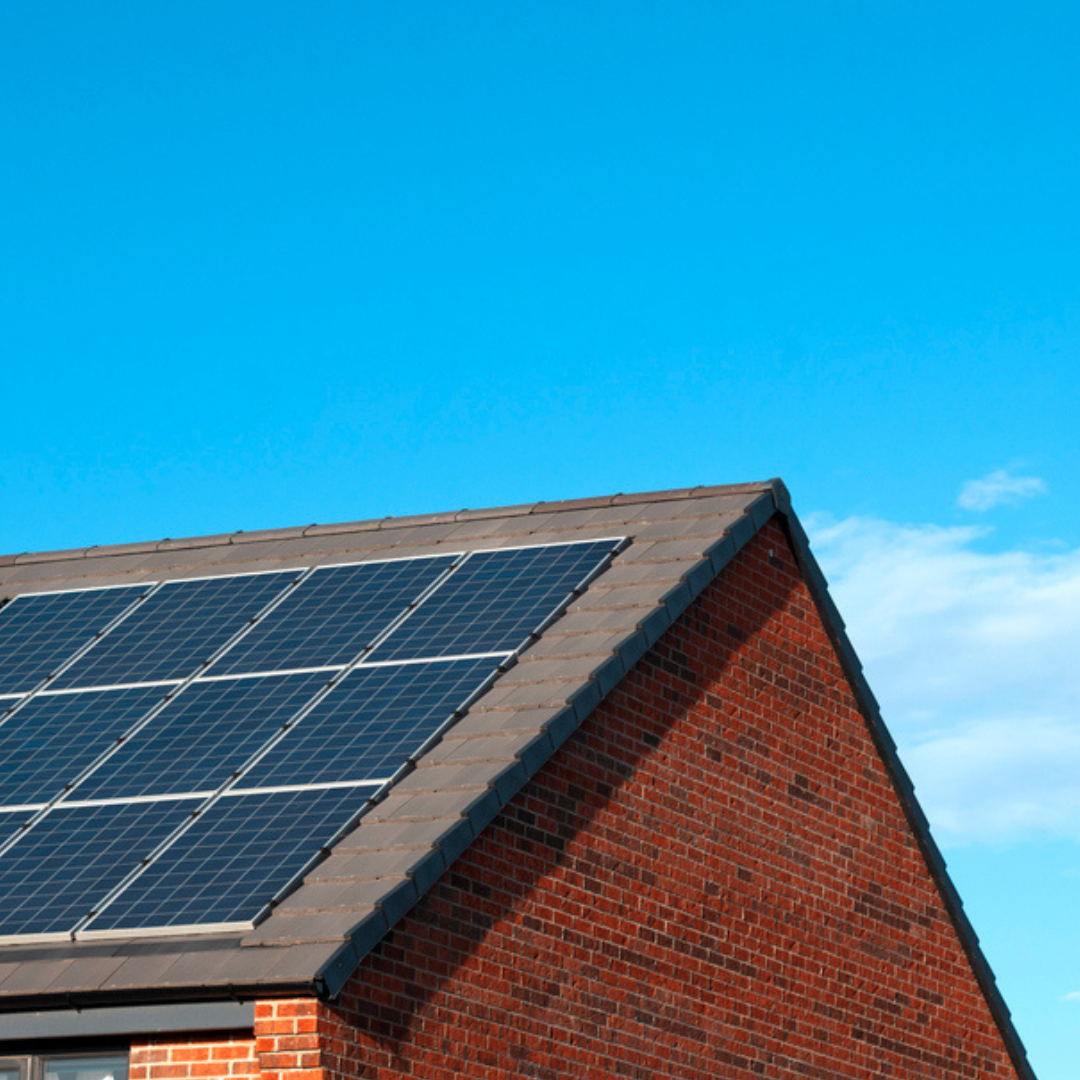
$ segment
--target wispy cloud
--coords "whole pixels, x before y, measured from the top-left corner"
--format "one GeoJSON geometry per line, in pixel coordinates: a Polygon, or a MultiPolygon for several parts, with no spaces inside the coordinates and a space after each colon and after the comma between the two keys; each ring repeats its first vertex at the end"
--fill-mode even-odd
{"type": "Polygon", "coordinates": [[[1080,1001],[1080,991],[1075,991],[1063,995],[1062,1000],[1065,1001],[1080,1001]]]}
{"type": "Polygon", "coordinates": [[[1017,475],[1007,469],[994,470],[982,478],[967,481],[963,486],[957,499],[957,505],[962,509],[973,511],[985,511],[1004,504],[1013,504],[1045,493],[1048,489],[1045,481],[1037,477],[1017,475]]]}
{"type": "Polygon", "coordinates": [[[975,547],[984,529],[902,525],[863,517],[837,521],[816,515],[807,521],[814,545],[870,681],[939,840],[948,844],[1042,836],[1080,837],[1080,667],[1074,662],[1080,647],[1080,550],[1043,554],[1021,551],[985,553],[975,547]]]}

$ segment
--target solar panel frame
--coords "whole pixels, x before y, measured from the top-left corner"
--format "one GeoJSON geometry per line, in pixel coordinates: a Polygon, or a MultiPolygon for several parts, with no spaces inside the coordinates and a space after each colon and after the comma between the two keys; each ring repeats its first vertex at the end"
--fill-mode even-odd
{"type": "Polygon", "coordinates": [[[342,667],[354,661],[448,574],[461,562],[464,552],[449,552],[440,554],[318,565],[269,615],[225,651],[212,666],[216,675],[342,667]],[[328,640],[333,623],[341,627],[343,608],[335,608],[328,602],[335,599],[348,603],[348,592],[365,573],[373,577],[383,572],[394,576],[373,600],[358,595],[363,610],[347,613],[351,625],[343,643],[331,645],[328,640]],[[322,585],[333,577],[344,580],[326,596],[322,585]],[[431,569],[425,576],[414,573],[421,568],[431,569]],[[392,600],[385,596],[397,584],[392,600]],[[288,647],[281,646],[282,637],[288,638],[288,647]]]}
{"type": "Polygon", "coordinates": [[[128,616],[148,596],[159,587],[156,582],[88,588],[48,591],[15,595],[0,608],[0,687],[5,693],[23,697],[44,685],[54,673],[63,671],[98,639],[100,635],[128,616]],[[58,598],[72,598],[74,604],[85,597],[88,601],[94,597],[115,599],[116,603],[108,607],[99,617],[87,612],[63,643],[52,647],[38,646],[37,652],[46,654],[34,664],[23,664],[22,669],[7,673],[13,658],[27,650],[18,648],[15,641],[6,640],[5,629],[29,607],[58,598]]]}
{"type": "MultiPolygon", "coordinates": [[[[371,650],[370,660],[392,661],[494,652],[517,652],[575,597],[576,593],[601,570],[624,541],[621,537],[551,544],[511,546],[471,551],[453,572],[411,616],[371,650]],[[491,610],[494,603],[507,599],[507,589],[484,595],[483,574],[494,580],[500,561],[540,559],[547,553],[578,556],[550,587],[527,607],[518,604],[517,615],[499,615],[482,630],[471,629],[491,610]],[[469,585],[481,584],[468,595],[469,585]]],[[[534,585],[528,592],[538,593],[534,585]]]]}
{"type": "Polygon", "coordinates": [[[227,575],[212,575],[163,581],[146,602],[152,608],[134,613],[118,630],[101,638],[77,664],[65,670],[54,683],[57,688],[91,688],[193,678],[238,636],[247,631],[310,571],[299,568],[227,575]],[[254,586],[265,583],[265,588],[243,603],[243,609],[230,611],[222,619],[219,600],[215,603],[214,593],[235,587],[238,582],[254,586]],[[147,623],[158,636],[157,655],[147,647],[147,623]],[[186,589],[194,594],[192,600],[162,607],[186,589]],[[206,627],[216,621],[214,634],[207,644],[206,627]],[[202,621],[197,634],[191,624],[201,616],[202,621]]]}
{"type": "Polygon", "coordinates": [[[130,799],[153,795],[174,795],[199,792],[207,796],[219,790],[326,685],[326,678],[318,674],[272,674],[192,681],[108,756],[68,794],[70,799],[130,799]],[[179,770],[170,767],[177,761],[184,763],[179,770]]]}
{"type": "Polygon", "coordinates": [[[58,806],[37,818],[0,855],[0,942],[55,935],[69,936],[110,889],[154,851],[181,825],[198,803],[192,800],[173,799],[118,803],[75,804],[58,806]],[[120,859],[111,858],[120,851],[120,859]]]}
{"type": "Polygon", "coordinates": [[[301,784],[316,786],[329,783],[388,782],[491,681],[508,655],[355,666],[295,724],[240,773],[237,782],[247,789],[273,788],[301,784]]]}
{"type": "Polygon", "coordinates": [[[110,750],[164,699],[159,686],[144,686],[113,690],[99,690],[37,694],[0,726],[0,808],[30,805],[43,806],[61,797],[71,785],[110,750]],[[68,748],[68,754],[60,760],[48,753],[48,748],[59,743],[68,748]]]}
{"type": "Polygon", "coordinates": [[[252,926],[272,899],[285,893],[291,885],[357,818],[366,804],[367,788],[361,785],[224,794],[207,807],[124,889],[117,892],[101,910],[78,930],[81,938],[113,934],[135,935],[146,930],[176,932],[252,926]],[[217,896],[210,900],[206,890],[218,886],[217,896]],[[317,830],[318,845],[310,844],[313,830],[317,830]],[[162,919],[165,908],[172,912],[162,919]]]}

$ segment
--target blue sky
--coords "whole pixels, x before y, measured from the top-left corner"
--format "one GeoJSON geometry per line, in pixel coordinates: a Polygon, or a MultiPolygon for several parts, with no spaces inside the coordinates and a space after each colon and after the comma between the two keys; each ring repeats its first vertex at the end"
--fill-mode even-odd
{"type": "Polygon", "coordinates": [[[3,349],[0,550],[11,552],[782,476],[803,515],[1041,1078],[1067,1080],[1080,1050],[1080,936],[1072,924],[1080,876],[1080,749],[1080,681],[1070,670],[1079,637],[1080,527],[1075,419],[1080,365],[1080,151],[1078,147],[1080,8],[1062,3],[551,3],[83,3],[8,4],[0,12],[0,341],[3,349]]]}

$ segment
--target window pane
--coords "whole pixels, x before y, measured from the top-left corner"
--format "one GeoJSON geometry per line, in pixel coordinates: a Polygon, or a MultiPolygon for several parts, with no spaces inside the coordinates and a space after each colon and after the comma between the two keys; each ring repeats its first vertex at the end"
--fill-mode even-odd
{"type": "Polygon", "coordinates": [[[0,1080],[20,1080],[19,1070],[4,1066],[6,1067],[0,1067],[0,1080]]]}
{"type": "MultiPolygon", "coordinates": [[[[50,1058],[45,1059],[45,1080],[128,1080],[128,1061],[126,1055],[88,1057],[50,1058]]],[[[8,1080],[1,1073],[0,1080],[8,1080]]]]}

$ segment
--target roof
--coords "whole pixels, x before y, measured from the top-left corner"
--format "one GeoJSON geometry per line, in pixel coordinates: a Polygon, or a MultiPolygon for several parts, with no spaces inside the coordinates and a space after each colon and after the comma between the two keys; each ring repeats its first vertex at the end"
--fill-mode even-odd
{"type": "Polygon", "coordinates": [[[779,514],[873,736],[893,774],[903,805],[1000,1025],[1015,1048],[1021,1046],[902,767],[782,482],[771,481],[338,524],[0,557],[0,600],[18,594],[249,572],[461,551],[625,537],[630,541],[575,600],[534,639],[441,739],[423,752],[293,891],[255,929],[241,933],[192,933],[0,946],[0,1011],[14,1010],[198,1001],[300,993],[334,996],[364,957],[414,904],[764,524],[779,514]]]}

